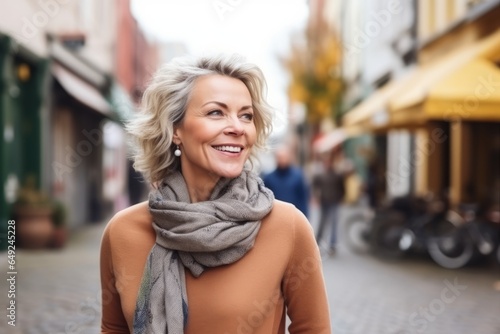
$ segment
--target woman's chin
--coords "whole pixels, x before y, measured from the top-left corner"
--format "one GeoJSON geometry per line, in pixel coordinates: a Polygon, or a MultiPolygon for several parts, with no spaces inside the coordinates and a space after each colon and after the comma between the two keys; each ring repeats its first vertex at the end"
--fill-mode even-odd
{"type": "Polygon", "coordinates": [[[235,167],[223,169],[217,171],[213,171],[220,177],[223,178],[235,178],[241,175],[241,174],[243,170],[243,166],[238,166],[240,167],[235,167]]]}

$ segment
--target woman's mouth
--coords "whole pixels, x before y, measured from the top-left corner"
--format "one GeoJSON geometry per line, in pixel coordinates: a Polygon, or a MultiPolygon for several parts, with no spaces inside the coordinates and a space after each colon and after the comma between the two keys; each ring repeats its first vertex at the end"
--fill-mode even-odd
{"type": "Polygon", "coordinates": [[[213,146],[213,148],[217,150],[222,152],[235,153],[240,153],[243,149],[243,148],[239,146],[222,145],[220,146],[213,146]]]}

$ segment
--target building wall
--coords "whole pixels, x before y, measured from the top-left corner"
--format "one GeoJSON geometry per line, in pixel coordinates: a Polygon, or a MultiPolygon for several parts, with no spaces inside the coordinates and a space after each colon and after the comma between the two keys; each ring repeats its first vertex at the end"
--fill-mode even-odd
{"type": "Polygon", "coordinates": [[[342,18],[340,31],[342,44],[344,52],[344,59],[342,67],[342,74],[346,84],[343,103],[346,109],[355,104],[364,95],[363,86],[360,80],[362,71],[363,62],[363,50],[358,40],[358,30],[362,23],[362,5],[360,0],[342,1],[341,12],[340,17],[342,18]]]}
{"type": "Polygon", "coordinates": [[[40,160],[43,155],[41,151],[42,145],[40,127],[41,120],[43,115],[40,111],[42,103],[44,88],[44,79],[47,68],[46,60],[37,57],[13,41],[11,37],[1,34],[0,39],[0,182],[1,189],[0,194],[0,250],[6,250],[7,226],[7,220],[13,218],[13,204],[16,200],[19,187],[26,184],[28,180],[39,188],[41,182],[41,171],[40,160]]]}
{"type": "MultiPolygon", "coordinates": [[[[130,98],[128,103],[132,109],[136,109],[139,105],[146,86],[159,65],[160,61],[158,43],[144,32],[132,14],[129,0],[115,0],[117,7],[117,28],[115,62],[115,73],[117,82],[130,98]]],[[[142,181],[142,176],[132,168],[132,161],[128,161],[127,157],[131,155],[127,146],[123,129],[119,129],[108,122],[104,127],[104,166],[105,170],[104,193],[107,202],[111,202],[112,210],[116,211],[126,206],[146,199],[148,188],[147,183],[142,181]]]]}
{"type": "Polygon", "coordinates": [[[23,44],[39,57],[48,57],[48,47],[45,40],[45,30],[50,19],[44,8],[31,1],[25,0],[14,1],[4,0],[0,0],[0,25],[0,32],[11,36],[19,42],[23,44]]]}
{"type": "Polygon", "coordinates": [[[437,34],[442,33],[448,28],[461,19],[466,16],[467,12],[473,7],[489,1],[448,0],[439,1],[429,0],[418,0],[419,20],[419,38],[422,40],[426,40],[431,38],[437,34]]]}
{"type": "Polygon", "coordinates": [[[117,37],[116,52],[116,75],[118,81],[129,94],[133,92],[135,84],[134,71],[135,66],[134,62],[135,54],[135,50],[134,32],[136,28],[136,24],[130,12],[129,5],[129,0],[118,1],[117,2],[117,20],[116,24],[119,28],[117,37]]]}
{"type": "Polygon", "coordinates": [[[418,2],[419,15],[418,24],[418,40],[420,47],[418,59],[420,64],[424,64],[444,54],[460,47],[465,47],[470,44],[498,29],[498,18],[500,14],[500,10],[497,0],[451,0],[441,1],[422,0],[418,2]]]}
{"type": "MultiPolygon", "coordinates": [[[[83,69],[90,69],[102,79],[98,85],[83,74],[65,63],[68,70],[104,95],[117,70],[116,60],[129,57],[131,61],[121,68],[130,68],[135,76],[135,56],[145,50],[136,50],[133,46],[123,50],[117,50],[117,32],[121,31],[122,41],[130,40],[134,41],[138,28],[134,27],[129,33],[119,30],[122,26],[118,24],[118,9],[125,11],[130,22],[135,23],[127,7],[130,2],[123,0],[106,1],[92,0],[69,1],[65,0],[22,0],[16,1],[0,0],[0,31],[16,40],[22,47],[40,58],[55,61],[53,45],[63,43],[68,47],[64,52],[79,65],[86,64],[83,69]]],[[[49,66],[44,84],[43,103],[35,112],[39,120],[36,126],[42,137],[42,156],[36,164],[44,171],[42,177],[42,188],[65,203],[68,211],[68,222],[71,228],[90,221],[104,219],[103,185],[105,178],[103,166],[103,143],[104,131],[102,122],[106,117],[78,101],[61,87],[56,78],[51,75],[49,66]],[[84,135],[89,132],[96,134],[100,139],[94,142],[84,135]]],[[[121,153],[117,166],[126,166],[126,155],[121,153]]],[[[8,178],[3,176],[0,184],[4,185],[8,178]]],[[[132,77],[131,91],[134,87],[136,78],[132,77]]],[[[121,173],[122,180],[127,176],[121,173]]],[[[127,190],[122,186],[122,193],[127,190]]]]}
{"type": "Polygon", "coordinates": [[[135,48],[136,52],[134,61],[135,77],[134,90],[131,94],[137,103],[139,102],[146,87],[152,75],[156,70],[160,63],[160,48],[153,38],[147,35],[138,27],[135,29],[135,48]]]}
{"type": "MultiPolygon", "coordinates": [[[[356,105],[390,80],[396,80],[405,75],[414,67],[416,42],[415,35],[416,14],[413,0],[394,1],[388,0],[364,1],[360,0],[342,1],[328,0],[326,6],[328,10],[326,16],[329,23],[337,28],[340,34],[344,53],[342,69],[342,74],[346,85],[343,97],[344,112],[347,112],[356,105]]],[[[413,174],[413,169],[407,170],[411,166],[412,144],[412,133],[400,130],[387,132],[387,156],[377,158],[387,161],[383,164],[388,167],[385,173],[387,194],[390,197],[407,194],[411,189],[413,174]]],[[[356,156],[356,150],[350,153],[356,156]]],[[[362,145],[366,145],[365,137],[362,145]]]]}
{"type": "Polygon", "coordinates": [[[113,1],[85,0],[79,2],[80,7],[78,13],[80,17],[82,29],[86,37],[86,44],[84,49],[80,52],[81,56],[88,60],[91,63],[95,65],[103,72],[111,74],[115,72],[115,61],[116,39],[118,27],[115,23],[117,14],[116,5],[113,1]]]}
{"type": "Polygon", "coordinates": [[[0,31],[11,35],[20,43],[40,57],[48,57],[50,52],[46,37],[49,34],[60,36],[85,36],[85,45],[77,52],[84,58],[101,70],[107,73],[113,73],[114,67],[114,54],[116,30],[115,19],[115,5],[113,1],[86,0],[73,1],[63,0],[40,0],[36,1],[22,0],[16,1],[0,0],[0,8],[8,8],[8,10],[0,10],[0,31]]]}
{"type": "Polygon", "coordinates": [[[117,3],[117,11],[118,17],[117,24],[118,28],[116,51],[116,68],[115,68],[117,80],[130,95],[135,102],[139,102],[146,85],[152,74],[158,67],[160,60],[158,43],[150,37],[145,34],[132,15],[129,0],[115,0],[117,3]]]}
{"type": "MultiPolygon", "coordinates": [[[[447,54],[451,54],[474,43],[500,29],[500,2],[496,0],[414,0],[342,1],[326,0],[324,16],[330,24],[337,27],[342,40],[344,55],[342,71],[346,86],[344,108],[347,113],[359,102],[368,97],[388,80],[397,80],[447,54]]],[[[482,171],[489,170],[484,162],[497,148],[474,145],[472,141],[482,141],[481,135],[490,131],[487,121],[474,123],[463,120],[435,120],[422,124],[405,124],[403,129],[383,129],[387,144],[386,165],[387,196],[391,197],[411,193],[426,195],[431,191],[435,196],[449,192],[454,204],[473,199],[471,193],[483,198],[488,189],[484,181],[471,182],[484,178],[482,171]],[[484,163],[482,169],[471,161],[484,163]],[[440,134],[437,139],[433,137],[437,130],[440,134]]],[[[491,63],[498,65],[500,56],[489,55],[491,63]]],[[[488,179],[500,180],[499,174],[488,172],[488,179]]],[[[375,115],[388,109],[386,104],[380,111],[375,110],[375,115]]],[[[413,112],[417,112],[421,106],[415,106],[413,112]]]]}
{"type": "MultiPolygon", "coordinates": [[[[436,129],[445,130],[446,140],[434,154],[425,157],[426,162],[419,171],[421,193],[431,192],[435,194],[439,192],[446,192],[449,196],[452,205],[456,205],[462,202],[480,202],[484,204],[493,199],[493,191],[500,189],[500,175],[497,168],[492,170],[489,166],[494,165],[498,166],[498,158],[494,158],[493,152],[498,152],[493,143],[498,140],[498,123],[486,121],[469,122],[465,116],[460,119],[448,120],[437,125],[427,126],[426,135],[419,136],[417,144],[423,145],[433,142],[432,135],[432,130],[436,129]],[[484,140],[487,136],[489,139],[488,143],[484,140]],[[484,162],[489,160],[489,165],[484,162]]],[[[444,55],[452,54],[470,46],[485,37],[500,29],[500,6],[498,1],[489,0],[477,1],[447,1],[447,8],[432,1],[422,1],[419,8],[422,12],[419,22],[419,42],[421,46],[418,57],[420,65],[430,63],[444,55]]]]}

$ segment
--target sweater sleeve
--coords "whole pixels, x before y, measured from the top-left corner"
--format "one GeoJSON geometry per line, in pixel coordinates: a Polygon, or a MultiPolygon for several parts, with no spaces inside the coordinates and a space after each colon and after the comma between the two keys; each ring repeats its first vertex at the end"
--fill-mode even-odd
{"type": "Polygon", "coordinates": [[[294,233],[293,231],[294,244],[283,283],[283,291],[288,315],[291,321],[289,328],[289,334],[331,334],[330,316],[326,290],[323,275],[320,253],[314,237],[313,231],[311,226],[303,214],[297,214],[293,225],[294,233]]]}
{"type": "Polygon", "coordinates": [[[114,334],[125,333],[129,333],[129,329],[122,310],[120,296],[117,290],[112,258],[112,250],[110,238],[110,228],[109,224],[104,233],[101,244],[100,257],[101,292],[102,294],[102,308],[101,333],[110,333],[114,334]]]}

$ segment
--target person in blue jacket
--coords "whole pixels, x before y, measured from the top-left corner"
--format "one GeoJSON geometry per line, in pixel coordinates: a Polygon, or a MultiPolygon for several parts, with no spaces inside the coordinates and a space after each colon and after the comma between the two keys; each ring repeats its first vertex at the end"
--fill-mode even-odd
{"type": "Polygon", "coordinates": [[[289,147],[284,145],[281,145],[276,149],[275,154],[277,166],[274,171],[264,176],[263,179],[265,186],[272,190],[275,196],[275,198],[295,205],[306,217],[308,217],[309,195],[309,190],[308,183],[301,168],[293,165],[292,160],[293,160],[292,153],[289,147]]]}

